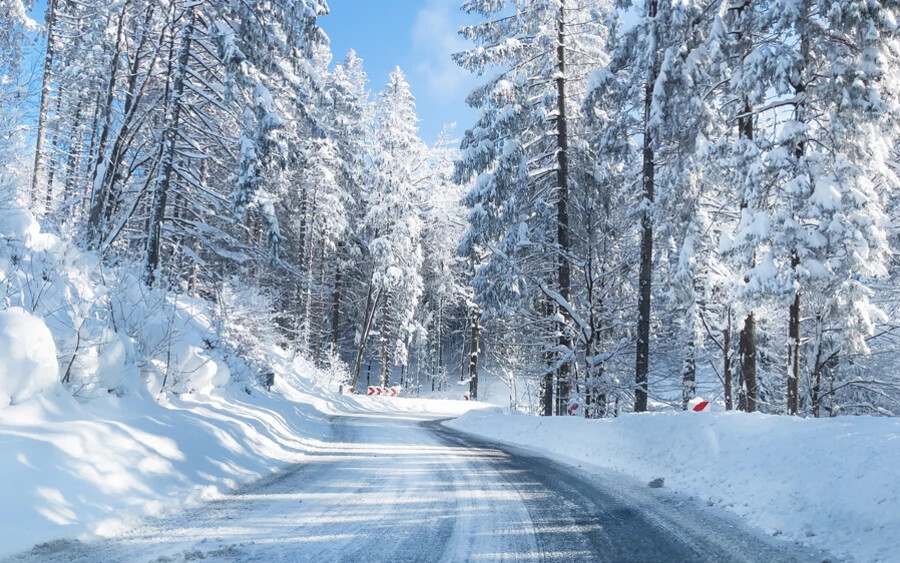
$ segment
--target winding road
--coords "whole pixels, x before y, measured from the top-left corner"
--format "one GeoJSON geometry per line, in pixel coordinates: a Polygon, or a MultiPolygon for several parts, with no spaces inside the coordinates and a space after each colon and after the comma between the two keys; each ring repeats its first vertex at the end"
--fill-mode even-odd
{"type": "Polygon", "coordinates": [[[296,465],[219,500],[166,519],[151,520],[119,538],[86,542],[62,540],[39,546],[6,561],[113,562],[176,562],[200,560],[208,562],[349,561],[595,561],[628,562],[822,561],[822,557],[747,530],[735,520],[616,474],[589,472],[565,466],[528,452],[484,441],[444,428],[438,421],[389,416],[335,417],[333,447],[303,464],[296,465]]]}

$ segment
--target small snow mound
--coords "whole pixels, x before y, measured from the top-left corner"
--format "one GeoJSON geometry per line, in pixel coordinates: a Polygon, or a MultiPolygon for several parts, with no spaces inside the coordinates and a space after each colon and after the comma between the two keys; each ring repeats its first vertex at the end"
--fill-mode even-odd
{"type": "Polygon", "coordinates": [[[58,381],[58,366],[55,343],[50,331],[42,320],[19,308],[0,311],[0,408],[5,408],[11,404],[20,403],[53,387],[58,381]]]}
{"type": "Polygon", "coordinates": [[[0,236],[8,239],[19,240],[27,242],[36,237],[40,234],[40,225],[32,214],[28,211],[16,206],[4,207],[0,213],[0,236]]]}

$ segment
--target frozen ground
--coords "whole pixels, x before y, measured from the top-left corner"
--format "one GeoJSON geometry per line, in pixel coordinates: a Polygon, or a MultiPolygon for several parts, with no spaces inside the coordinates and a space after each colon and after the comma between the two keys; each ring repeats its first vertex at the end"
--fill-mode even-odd
{"type": "Polygon", "coordinates": [[[164,518],[152,519],[113,538],[88,541],[65,540],[45,543],[6,561],[118,562],[219,561],[410,561],[583,560],[614,561],[821,561],[821,555],[747,531],[737,522],[623,476],[607,472],[589,474],[510,448],[502,447],[443,428],[432,419],[458,411],[458,404],[415,401],[360,402],[346,406],[359,414],[332,417],[332,436],[297,464],[208,504],[164,518]]]}
{"type": "Polygon", "coordinates": [[[857,561],[900,562],[900,421],[891,418],[847,417],[814,420],[754,414],[715,412],[626,415],[619,418],[592,422],[581,418],[541,418],[512,414],[497,408],[469,413],[448,425],[489,439],[529,447],[545,455],[581,466],[585,472],[614,470],[645,482],[664,477],[666,488],[709,506],[722,507],[766,534],[818,547],[840,558],[857,561]]]}

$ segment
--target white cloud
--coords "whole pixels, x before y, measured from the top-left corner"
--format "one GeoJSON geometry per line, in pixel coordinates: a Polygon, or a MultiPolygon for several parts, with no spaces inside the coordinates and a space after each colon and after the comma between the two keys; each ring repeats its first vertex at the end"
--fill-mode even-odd
{"type": "Polygon", "coordinates": [[[452,54],[466,49],[469,45],[467,41],[458,35],[458,30],[464,23],[464,15],[459,8],[462,3],[458,0],[428,0],[426,5],[418,12],[412,32],[412,40],[416,58],[415,70],[428,90],[428,95],[435,101],[443,105],[457,103],[467,95],[475,82],[471,74],[457,65],[451,58],[452,54]]]}

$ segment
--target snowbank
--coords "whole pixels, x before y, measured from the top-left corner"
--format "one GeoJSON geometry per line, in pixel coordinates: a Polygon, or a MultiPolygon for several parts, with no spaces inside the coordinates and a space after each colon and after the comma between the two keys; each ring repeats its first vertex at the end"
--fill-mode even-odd
{"type": "Polygon", "coordinates": [[[473,412],[447,424],[454,428],[504,442],[531,447],[571,461],[605,467],[648,481],[663,477],[667,488],[728,509],[770,534],[808,543],[841,557],[859,561],[896,561],[900,550],[900,420],[886,418],[854,417],[815,420],[741,413],[678,413],[627,415],[617,419],[592,421],[576,418],[539,418],[493,409],[473,412]]]}
{"type": "Polygon", "coordinates": [[[242,484],[264,477],[319,450],[329,437],[330,429],[321,390],[299,388],[282,378],[273,394],[250,389],[236,382],[209,395],[191,394],[170,397],[143,392],[117,397],[114,393],[85,402],[75,398],[63,387],[0,411],[0,500],[0,556],[30,548],[33,544],[64,537],[112,536],[130,527],[141,517],[163,515],[198,502],[216,498],[242,484]]]}
{"type": "Polygon", "coordinates": [[[47,326],[39,319],[20,308],[14,308],[0,312],[0,410],[12,403],[19,403],[47,390],[57,384],[59,371],[54,340],[47,326]]]}
{"type": "MultiPolygon", "coordinates": [[[[246,335],[259,332],[254,325],[239,333],[233,320],[206,301],[148,290],[126,263],[118,269],[100,268],[97,256],[42,230],[33,215],[8,201],[0,201],[0,502],[0,556],[62,537],[116,534],[144,515],[159,515],[220,494],[304,459],[329,439],[328,411],[338,409],[343,398],[333,397],[336,386],[307,363],[280,350],[265,332],[251,342],[246,335]],[[262,391],[258,375],[263,369],[275,371],[277,384],[272,393],[262,391]]],[[[258,318],[256,311],[246,311],[249,318],[258,318]]]]}

